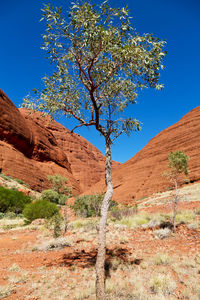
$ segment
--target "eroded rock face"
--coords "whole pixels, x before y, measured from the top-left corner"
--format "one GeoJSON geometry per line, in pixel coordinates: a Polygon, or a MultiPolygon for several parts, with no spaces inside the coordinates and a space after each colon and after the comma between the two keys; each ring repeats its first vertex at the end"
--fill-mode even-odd
{"type": "MultiPolygon", "coordinates": [[[[34,122],[45,127],[45,129],[51,133],[56,140],[57,144],[67,155],[68,160],[70,164],[73,176],[79,183],[82,191],[86,190],[89,188],[101,179],[104,178],[105,159],[101,152],[93,145],[84,138],[77,134],[71,132],[66,128],[60,124],[55,121],[48,118],[42,118],[37,112],[31,115],[27,109],[20,109],[21,114],[27,119],[31,118],[34,122]]],[[[113,161],[113,168],[121,164],[113,161]]]]}
{"type": "Polygon", "coordinates": [[[41,190],[49,186],[47,179],[46,180],[47,175],[57,174],[57,173],[69,179],[69,184],[73,186],[74,193],[80,193],[80,186],[73,176],[71,171],[71,167],[66,154],[59,146],[53,134],[45,128],[42,124],[34,121],[30,116],[25,118],[1,89],[0,92],[0,170],[1,172],[14,178],[18,178],[29,184],[32,189],[37,190],[41,190]]]}
{"type": "Polygon", "coordinates": [[[0,139],[12,145],[15,145],[15,148],[30,157],[34,147],[33,138],[33,137],[30,130],[26,124],[25,125],[25,121],[23,117],[15,106],[2,90],[0,88],[0,139]]]}
{"type": "MultiPolygon", "coordinates": [[[[80,136],[71,132],[63,126],[47,117],[43,118],[40,113],[31,113],[26,109],[20,109],[19,111],[1,89],[0,92],[0,171],[5,174],[22,180],[28,183],[32,189],[41,190],[48,187],[47,175],[54,174],[60,174],[69,179],[69,184],[73,186],[74,193],[80,193],[87,189],[104,177],[104,156],[96,147],[80,136]]],[[[113,165],[119,165],[117,162],[113,165]]]]}
{"type": "MultiPolygon", "coordinates": [[[[189,164],[189,178],[191,182],[200,181],[200,106],[199,106],[188,113],[177,123],[164,130],[154,137],[144,148],[128,161],[117,168],[113,171],[114,193],[114,199],[122,203],[129,203],[133,204],[137,200],[157,192],[165,191],[170,185],[170,184],[162,174],[168,169],[168,156],[170,152],[180,150],[185,152],[190,157],[189,164]]],[[[104,182],[102,181],[93,186],[87,193],[93,193],[94,191],[101,191],[105,190],[104,182]]]]}
{"type": "Polygon", "coordinates": [[[50,187],[48,182],[46,178],[49,175],[61,174],[60,175],[69,179],[69,185],[73,187],[74,194],[80,194],[80,187],[78,183],[73,176],[71,172],[70,172],[65,168],[60,166],[52,161],[38,161],[27,157],[13,146],[5,142],[0,141],[0,168],[3,174],[9,175],[11,177],[20,179],[29,184],[30,188],[34,190],[39,191],[50,187]]]}
{"type": "Polygon", "coordinates": [[[31,119],[31,115],[29,118],[24,117],[2,90],[0,90],[0,139],[12,145],[27,157],[39,161],[53,161],[61,166],[66,168],[71,173],[70,165],[68,161],[67,157],[63,150],[59,147],[55,138],[51,132],[45,129],[42,123],[35,122],[31,119]]]}

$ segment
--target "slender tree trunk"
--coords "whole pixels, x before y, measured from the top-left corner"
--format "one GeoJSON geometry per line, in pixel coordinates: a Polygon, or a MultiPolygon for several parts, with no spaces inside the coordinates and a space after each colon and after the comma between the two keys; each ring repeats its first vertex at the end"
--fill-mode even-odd
{"type": "Polygon", "coordinates": [[[101,216],[99,225],[98,244],[98,250],[96,264],[96,294],[97,300],[105,300],[106,298],[105,285],[105,266],[106,244],[106,228],[107,218],[110,201],[112,197],[113,193],[112,175],[111,164],[112,164],[111,157],[111,144],[110,137],[106,137],[106,149],[105,170],[105,179],[107,188],[106,193],[103,200],[101,208],[101,216]]]}
{"type": "Polygon", "coordinates": [[[178,190],[177,181],[178,180],[174,179],[175,193],[174,205],[173,218],[172,222],[173,224],[173,231],[176,232],[176,230],[175,221],[177,212],[178,200],[179,200],[178,197],[178,190]]]}

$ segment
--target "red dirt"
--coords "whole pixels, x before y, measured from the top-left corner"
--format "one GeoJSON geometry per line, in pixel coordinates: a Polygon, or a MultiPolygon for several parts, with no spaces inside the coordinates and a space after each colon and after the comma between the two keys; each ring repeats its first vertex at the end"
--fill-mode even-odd
{"type": "MultiPolygon", "coordinates": [[[[17,264],[22,269],[28,271],[33,274],[40,280],[40,273],[38,273],[38,268],[45,267],[49,270],[53,267],[59,268],[63,268],[72,272],[72,276],[81,287],[81,276],[82,270],[89,268],[94,267],[96,256],[96,238],[92,241],[84,243],[84,239],[76,239],[76,234],[70,231],[67,232],[66,237],[72,237],[76,242],[73,247],[67,247],[61,250],[53,251],[32,251],[33,247],[37,244],[41,232],[34,230],[18,230],[16,231],[8,231],[0,234],[0,285],[5,285],[9,283],[8,280],[13,273],[9,269],[13,264],[17,264]],[[77,268],[77,272],[73,273],[73,266],[77,268]]],[[[122,260],[124,264],[134,264],[136,268],[142,261],[148,261],[153,256],[158,253],[168,253],[172,258],[175,254],[178,258],[186,256],[191,260],[195,254],[200,253],[200,229],[196,230],[188,229],[186,225],[182,225],[177,228],[177,234],[168,238],[163,240],[155,239],[152,229],[141,229],[132,230],[127,228],[123,235],[128,236],[128,242],[121,241],[119,236],[115,239],[114,243],[108,241],[107,246],[107,263],[115,257],[122,260]]],[[[41,298],[34,298],[33,291],[29,282],[15,284],[13,293],[4,299],[15,300],[22,300],[29,294],[31,299],[43,299],[41,298]]],[[[177,299],[183,299],[181,292],[184,287],[172,266],[169,266],[168,269],[177,284],[177,288],[175,294],[177,299]]],[[[20,270],[14,272],[15,275],[19,275],[20,270]]],[[[109,232],[113,231],[112,226],[109,226],[109,232]]],[[[195,207],[199,207],[199,203],[195,202],[195,207]]],[[[194,207],[193,202],[190,208],[194,207]]],[[[73,298],[65,298],[70,300],[73,298]]],[[[110,276],[108,271],[107,276],[110,276]]],[[[123,278],[123,270],[122,275],[123,278]]]]}
{"type": "MultiPolygon", "coordinates": [[[[172,210],[172,201],[169,202],[169,203],[161,205],[155,205],[151,207],[147,207],[141,210],[144,210],[150,213],[161,213],[159,212],[170,213],[172,210]]],[[[199,208],[200,208],[200,201],[196,201],[192,202],[179,202],[178,205],[178,210],[182,211],[183,210],[193,210],[199,208]]]]}

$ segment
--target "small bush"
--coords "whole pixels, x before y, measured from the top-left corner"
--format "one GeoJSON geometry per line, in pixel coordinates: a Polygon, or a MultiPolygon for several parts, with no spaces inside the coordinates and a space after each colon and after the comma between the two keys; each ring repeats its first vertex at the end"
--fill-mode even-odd
{"type": "Polygon", "coordinates": [[[160,239],[164,239],[170,237],[172,233],[172,231],[170,229],[166,228],[162,229],[159,229],[154,231],[155,236],[160,239]]]}
{"type": "Polygon", "coordinates": [[[50,219],[53,215],[58,214],[59,210],[59,209],[56,204],[49,202],[45,200],[36,200],[36,201],[27,205],[26,206],[23,211],[23,214],[27,221],[27,223],[31,223],[33,220],[41,218],[48,219],[50,219]]]}
{"type": "Polygon", "coordinates": [[[17,217],[15,213],[13,212],[7,212],[4,217],[10,219],[15,219],[17,217]]]}
{"type": "Polygon", "coordinates": [[[43,200],[50,201],[48,202],[58,203],[59,199],[59,194],[55,191],[51,189],[47,189],[49,190],[45,190],[42,192],[42,196],[41,196],[43,200]]]}
{"type": "Polygon", "coordinates": [[[109,268],[112,270],[116,271],[119,267],[122,263],[123,264],[124,263],[120,260],[122,259],[117,258],[113,258],[111,261],[110,263],[109,261],[109,268]]]}
{"type": "Polygon", "coordinates": [[[196,208],[195,210],[195,214],[198,215],[200,215],[200,208],[196,208]]]}
{"type": "Polygon", "coordinates": [[[4,286],[0,286],[0,299],[8,296],[13,292],[14,288],[14,286],[12,285],[2,285],[4,286]]]}
{"type": "Polygon", "coordinates": [[[0,176],[7,181],[9,181],[10,182],[13,178],[9,176],[2,173],[1,172],[0,176]]]}
{"type": "Polygon", "coordinates": [[[136,214],[137,214],[138,210],[138,208],[137,204],[133,205],[135,206],[129,207],[118,208],[118,206],[113,207],[111,210],[110,216],[113,218],[117,219],[115,220],[120,220],[125,217],[125,218],[130,217],[136,214]]]}
{"type": "Polygon", "coordinates": [[[198,230],[196,229],[200,228],[200,221],[194,221],[194,222],[187,224],[187,227],[192,230],[198,230]]]}
{"type": "Polygon", "coordinates": [[[68,197],[64,194],[59,194],[57,191],[50,189],[46,190],[45,189],[42,193],[42,199],[48,201],[58,204],[63,205],[65,204],[68,197]]]}
{"type": "Polygon", "coordinates": [[[23,180],[16,178],[18,179],[15,179],[16,183],[17,181],[18,183],[23,185],[24,184],[23,180]]]}
{"type": "Polygon", "coordinates": [[[169,264],[171,260],[169,256],[167,255],[169,254],[163,253],[159,254],[157,254],[154,258],[154,264],[157,265],[165,265],[169,264]]]}
{"type": "Polygon", "coordinates": [[[57,213],[55,214],[49,219],[47,223],[47,227],[49,228],[53,227],[53,236],[54,238],[58,238],[61,235],[62,229],[63,218],[60,213],[57,213]]]}
{"type": "Polygon", "coordinates": [[[79,220],[74,220],[72,223],[71,221],[69,227],[71,230],[75,230],[78,229],[83,228],[83,230],[89,232],[90,230],[93,231],[91,230],[95,230],[97,229],[98,221],[97,219],[83,219],[79,220]]]}
{"type": "Polygon", "coordinates": [[[132,217],[123,218],[123,219],[119,221],[119,224],[124,225],[130,228],[134,228],[138,227],[143,226],[149,222],[150,218],[150,217],[147,213],[143,212],[142,213],[133,215],[132,217]]]}
{"type": "Polygon", "coordinates": [[[177,214],[176,217],[176,221],[181,224],[189,223],[190,222],[194,220],[195,218],[195,213],[193,211],[189,210],[184,210],[186,211],[183,211],[177,214]]]}
{"type": "Polygon", "coordinates": [[[68,239],[64,237],[60,237],[56,239],[47,240],[49,241],[44,241],[41,246],[38,247],[38,250],[42,250],[43,251],[62,249],[66,247],[70,247],[71,245],[68,241],[68,239]]]}
{"type": "MultiPolygon", "coordinates": [[[[75,211],[76,215],[84,217],[87,217],[100,216],[100,212],[101,206],[104,196],[104,194],[97,194],[95,195],[87,195],[81,196],[76,198],[73,206],[72,207],[75,211]]],[[[114,206],[118,206],[116,202],[111,200],[110,205],[110,211],[114,206]]]]}
{"type": "Polygon", "coordinates": [[[176,287],[176,283],[175,282],[171,277],[170,275],[158,274],[159,275],[155,275],[151,281],[150,285],[151,291],[157,294],[161,293],[162,294],[167,295],[172,293],[176,287]]]}
{"type": "Polygon", "coordinates": [[[1,212],[0,213],[0,219],[3,219],[5,216],[5,214],[1,212]]]}
{"type": "Polygon", "coordinates": [[[195,257],[195,261],[199,266],[200,264],[200,253],[196,255],[195,257]]]}
{"type": "Polygon", "coordinates": [[[154,215],[153,215],[151,219],[148,223],[143,225],[143,228],[152,228],[152,229],[157,227],[161,227],[166,221],[166,217],[162,214],[156,214],[154,215]]]}
{"type": "Polygon", "coordinates": [[[0,187],[0,212],[4,213],[6,212],[10,212],[17,213],[17,214],[22,212],[26,204],[31,203],[31,199],[30,197],[25,195],[21,192],[13,190],[8,189],[3,187],[0,187]]]}

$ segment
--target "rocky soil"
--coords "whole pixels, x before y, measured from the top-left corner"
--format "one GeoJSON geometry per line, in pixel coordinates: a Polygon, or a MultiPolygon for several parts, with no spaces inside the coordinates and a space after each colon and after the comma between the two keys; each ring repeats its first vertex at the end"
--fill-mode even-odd
{"type": "MultiPolygon", "coordinates": [[[[200,296],[200,190],[200,184],[195,184],[180,191],[181,199],[177,221],[177,233],[173,234],[168,227],[162,228],[163,220],[170,220],[170,206],[172,195],[168,193],[154,195],[154,197],[146,199],[138,205],[138,212],[116,219],[116,215],[110,215],[108,222],[107,241],[106,283],[108,300],[147,299],[158,300],[189,299],[198,300],[200,296]]],[[[53,239],[51,231],[42,225],[35,224],[23,227],[23,219],[16,220],[0,219],[0,298],[11,300],[36,299],[40,300],[53,299],[67,299],[72,300],[95,299],[95,262],[97,250],[97,235],[96,226],[99,220],[93,219],[83,219],[78,218],[70,221],[67,233],[58,239],[53,239]]]]}

